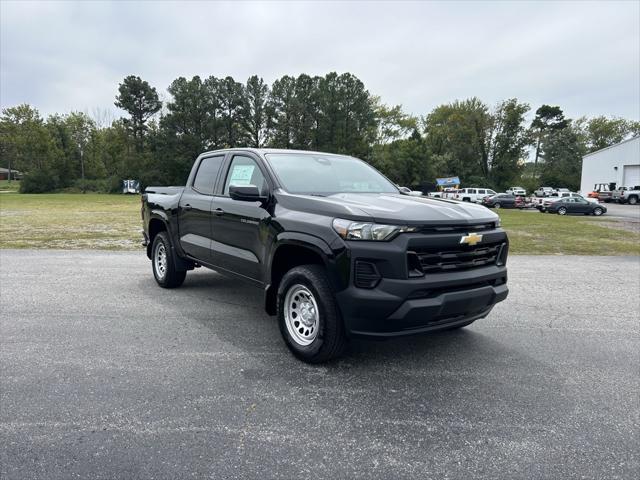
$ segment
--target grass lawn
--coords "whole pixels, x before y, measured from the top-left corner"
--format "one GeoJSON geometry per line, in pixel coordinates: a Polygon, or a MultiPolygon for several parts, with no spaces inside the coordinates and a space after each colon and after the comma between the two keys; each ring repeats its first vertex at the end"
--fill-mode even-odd
{"type": "Polygon", "coordinates": [[[584,216],[562,216],[555,214],[542,214],[537,212],[501,209],[499,213],[503,227],[508,233],[510,241],[510,252],[518,254],[557,254],[580,255],[640,255],[640,234],[606,227],[603,223],[611,223],[611,219],[604,215],[600,217],[584,216]]]}
{"type": "Polygon", "coordinates": [[[127,250],[140,249],[141,237],[140,196],[93,194],[32,194],[0,193],[0,248],[110,249],[115,250],[127,250]]]}
{"type": "Polygon", "coordinates": [[[21,182],[13,180],[10,182],[7,180],[0,180],[0,193],[3,192],[17,192],[19,188],[21,182]]]}
{"type": "MultiPolygon", "coordinates": [[[[0,248],[43,248],[135,250],[140,248],[141,235],[140,196],[93,194],[48,194],[32,195],[12,193],[0,193],[0,248]]],[[[640,234],[609,228],[599,223],[612,221],[606,217],[564,216],[503,209],[499,213],[511,240],[511,254],[574,254],[597,255],[640,255],[640,234]]]]}

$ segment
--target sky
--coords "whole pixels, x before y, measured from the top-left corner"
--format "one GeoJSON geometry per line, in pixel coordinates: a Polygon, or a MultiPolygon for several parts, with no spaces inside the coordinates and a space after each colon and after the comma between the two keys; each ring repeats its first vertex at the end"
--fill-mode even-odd
{"type": "Polygon", "coordinates": [[[168,100],[167,86],[178,76],[231,76],[242,82],[255,73],[269,82],[284,75],[352,72],[362,80],[369,91],[390,105],[402,104],[406,112],[425,116],[437,105],[475,96],[490,105],[515,96],[535,109],[543,103],[562,106],[567,117],[607,115],[640,120],[640,1],[565,2],[483,1],[449,2],[324,1],[275,2],[67,1],[24,1],[0,0],[0,105],[4,108],[23,103],[34,105],[44,115],[75,110],[118,117],[122,114],[113,104],[119,82],[127,75],[136,74],[156,87],[162,99],[168,100]]]}

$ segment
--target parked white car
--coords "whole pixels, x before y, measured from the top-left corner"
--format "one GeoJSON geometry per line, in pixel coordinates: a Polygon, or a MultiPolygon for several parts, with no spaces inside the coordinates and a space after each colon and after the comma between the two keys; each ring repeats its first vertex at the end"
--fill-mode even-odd
{"type": "Polygon", "coordinates": [[[505,193],[510,194],[516,196],[526,196],[526,191],[524,188],[520,187],[511,187],[505,191],[507,192],[505,193]]]}
{"type": "Polygon", "coordinates": [[[546,197],[551,195],[554,191],[555,190],[551,187],[541,187],[534,191],[534,195],[537,197],[546,197]]]}
{"type": "Polygon", "coordinates": [[[486,188],[464,188],[460,189],[454,194],[453,199],[469,202],[477,203],[481,203],[483,199],[488,196],[496,195],[496,192],[494,190],[486,188]]]}

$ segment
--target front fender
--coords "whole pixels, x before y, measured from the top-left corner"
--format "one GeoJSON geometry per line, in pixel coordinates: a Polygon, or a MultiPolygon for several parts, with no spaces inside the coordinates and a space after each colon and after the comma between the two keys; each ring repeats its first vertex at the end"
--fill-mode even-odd
{"type": "Polygon", "coordinates": [[[350,264],[349,254],[344,242],[333,242],[329,244],[323,239],[306,233],[298,232],[283,232],[278,234],[269,253],[264,272],[265,284],[265,305],[268,313],[275,314],[274,307],[274,302],[277,286],[271,284],[273,265],[273,261],[279,248],[291,245],[307,249],[316,254],[321,258],[326,270],[331,288],[336,292],[344,289],[348,284],[350,264]]]}

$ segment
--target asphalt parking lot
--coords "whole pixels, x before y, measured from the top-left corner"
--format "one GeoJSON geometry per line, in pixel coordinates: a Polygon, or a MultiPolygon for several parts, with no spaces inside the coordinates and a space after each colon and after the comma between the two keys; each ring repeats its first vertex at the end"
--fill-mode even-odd
{"type": "Polygon", "coordinates": [[[498,478],[638,478],[640,474],[640,258],[605,257],[511,257],[510,262],[510,297],[489,316],[463,331],[378,343],[356,342],[344,359],[326,366],[306,366],[288,354],[273,318],[262,313],[260,292],[206,270],[190,273],[182,289],[167,291],[157,288],[143,253],[36,251],[0,251],[1,299],[0,479],[117,478],[435,478],[439,479],[498,478]]]}
{"type": "Polygon", "coordinates": [[[640,205],[633,205],[613,203],[603,203],[607,210],[607,216],[619,217],[627,221],[635,221],[640,222],[640,205]]]}

